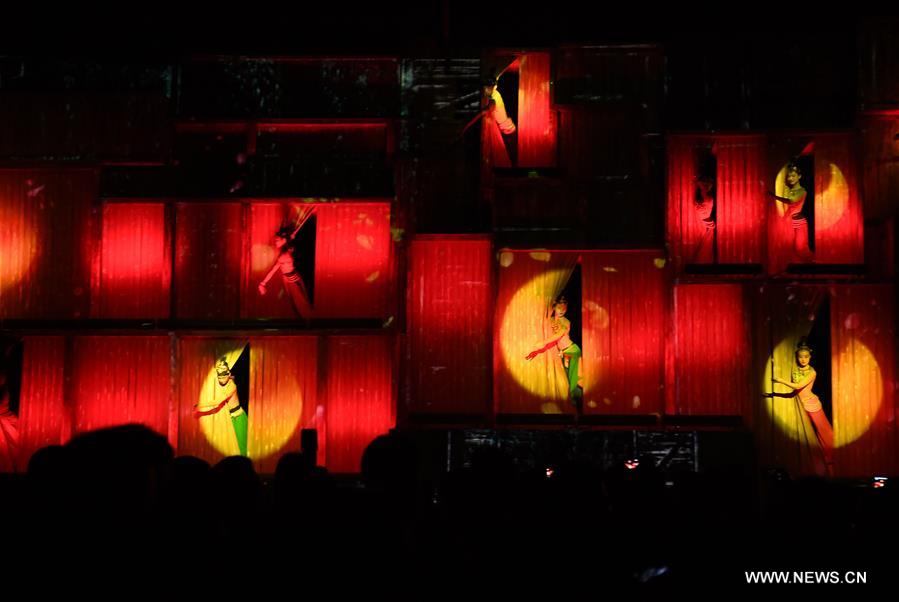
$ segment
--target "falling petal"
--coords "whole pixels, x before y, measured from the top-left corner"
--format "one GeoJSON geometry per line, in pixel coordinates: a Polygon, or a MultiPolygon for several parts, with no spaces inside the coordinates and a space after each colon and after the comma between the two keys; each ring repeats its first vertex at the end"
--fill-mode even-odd
{"type": "Polygon", "coordinates": [[[380,271],[375,271],[367,276],[365,279],[366,282],[370,284],[374,282],[378,279],[380,275],[380,271]]]}

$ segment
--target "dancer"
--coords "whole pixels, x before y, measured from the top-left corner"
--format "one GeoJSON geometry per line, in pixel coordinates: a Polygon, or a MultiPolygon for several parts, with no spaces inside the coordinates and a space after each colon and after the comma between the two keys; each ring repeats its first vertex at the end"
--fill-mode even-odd
{"type": "Polygon", "coordinates": [[[235,382],[225,357],[223,355],[218,361],[215,367],[218,385],[214,390],[212,403],[204,406],[195,405],[194,418],[199,419],[216,414],[227,407],[241,456],[247,456],[248,416],[240,405],[235,382]]]}
{"type": "Polygon", "coordinates": [[[314,208],[299,217],[295,228],[283,227],[275,233],[274,244],[278,252],[278,256],[274,264],[263,280],[258,286],[258,290],[261,295],[265,295],[267,291],[267,284],[277,271],[281,271],[283,285],[291,299],[295,310],[302,319],[309,319],[313,311],[305,286],[296,268],[295,261],[295,238],[298,232],[313,213],[314,208]]]}
{"type": "Polygon", "coordinates": [[[813,261],[813,255],[809,245],[809,227],[807,217],[802,211],[807,197],[807,191],[801,186],[800,181],[802,176],[801,171],[797,163],[789,162],[786,167],[784,196],[780,196],[768,190],[768,195],[787,205],[783,218],[790,220],[793,233],[793,251],[796,262],[808,262],[813,261]]]}
{"type": "Polygon", "coordinates": [[[517,165],[517,129],[511,117],[507,114],[502,96],[497,88],[498,78],[488,77],[482,81],[481,96],[481,110],[475,117],[470,120],[462,130],[457,140],[461,140],[467,130],[479,120],[491,115],[500,132],[512,166],[517,165]]]}
{"type": "Polygon", "coordinates": [[[820,400],[814,393],[812,389],[816,376],[816,372],[810,364],[812,350],[802,339],[797,346],[795,356],[797,365],[791,372],[790,381],[773,376],[773,381],[790,388],[794,391],[788,394],[770,393],[764,395],[768,397],[797,397],[810,419],[814,427],[817,439],[822,450],[828,473],[832,474],[834,438],[832,427],[823,410],[820,400]]]}
{"type": "Polygon", "coordinates": [[[692,261],[694,263],[715,263],[717,259],[716,220],[716,212],[715,185],[714,178],[707,176],[698,176],[696,180],[696,186],[694,198],[694,208],[696,212],[696,217],[700,222],[704,230],[703,236],[697,245],[692,261]]]}
{"type": "Polygon", "coordinates": [[[558,349],[558,354],[567,377],[569,386],[569,398],[576,407],[583,398],[583,388],[579,380],[579,372],[578,367],[581,356],[581,350],[571,339],[569,335],[571,327],[570,321],[564,317],[568,307],[568,303],[564,296],[560,296],[552,305],[552,315],[550,322],[551,336],[539,344],[538,348],[529,353],[526,357],[527,360],[532,360],[538,355],[555,347],[558,349]]]}

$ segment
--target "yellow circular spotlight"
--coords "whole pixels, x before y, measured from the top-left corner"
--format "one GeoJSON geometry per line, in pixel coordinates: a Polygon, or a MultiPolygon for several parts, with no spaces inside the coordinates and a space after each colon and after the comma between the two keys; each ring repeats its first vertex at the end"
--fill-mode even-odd
{"type": "MultiPolygon", "coordinates": [[[[545,320],[545,299],[552,296],[552,292],[544,289],[545,283],[556,282],[567,274],[567,270],[552,270],[551,272],[537,276],[518,289],[505,309],[500,322],[499,339],[502,356],[505,367],[521,387],[549,402],[556,401],[567,401],[568,395],[567,386],[556,386],[556,381],[547,374],[545,362],[536,360],[529,361],[524,358],[534,349],[541,339],[545,320]]],[[[555,353],[550,350],[545,353],[555,357],[555,353]]],[[[548,405],[544,410],[553,408],[548,405]]]]}
{"type": "Polygon", "coordinates": [[[251,246],[251,263],[253,272],[265,272],[271,268],[276,258],[276,250],[271,244],[256,243],[251,246]]]}

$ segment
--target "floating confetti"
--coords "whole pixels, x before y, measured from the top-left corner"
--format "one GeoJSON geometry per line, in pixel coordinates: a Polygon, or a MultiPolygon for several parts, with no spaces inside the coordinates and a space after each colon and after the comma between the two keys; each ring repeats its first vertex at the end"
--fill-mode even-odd
{"type": "Polygon", "coordinates": [[[367,250],[372,250],[374,246],[374,240],[372,236],[369,235],[359,234],[356,239],[357,243],[363,248],[367,250]]]}

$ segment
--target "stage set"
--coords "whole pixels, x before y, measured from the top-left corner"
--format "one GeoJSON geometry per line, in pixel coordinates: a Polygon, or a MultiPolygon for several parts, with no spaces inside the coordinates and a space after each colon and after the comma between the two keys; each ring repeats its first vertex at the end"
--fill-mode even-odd
{"type": "MultiPolygon", "coordinates": [[[[230,456],[247,456],[258,475],[273,475],[286,453],[301,452],[333,476],[366,473],[362,455],[376,437],[392,433],[418,445],[422,475],[464,471],[487,449],[506,453],[518,469],[552,473],[571,461],[587,461],[609,471],[652,463],[660,474],[688,474],[737,466],[749,481],[777,474],[880,487],[899,471],[896,377],[895,220],[899,199],[899,76],[895,64],[871,60],[875,46],[899,53],[899,37],[874,21],[860,24],[857,53],[829,81],[804,71],[799,80],[820,82],[808,106],[738,69],[716,88],[694,85],[725,62],[695,45],[563,43],[525,48],[490,45],[435,57],[367,55],[190,56],[123,67],[92,59],[62,61],[26,56],[4,58],[0,94],[0,313],[3,347],[0,471],[24,474],[41,448],[66,445],[97,429],[137,423],[166,439],[174,456],[192,456],[213,465],[230,456]],[[858,97],[823,99],[829,89],[858,88],[858,97]],[[745,80],[756,88],[751,99],[725,85],[745,80]],[[684,65],[703,56],[705,76],[684,65]]],[[[827,47],[815,37],[798,62],[827,47]]]]}

